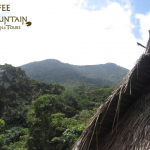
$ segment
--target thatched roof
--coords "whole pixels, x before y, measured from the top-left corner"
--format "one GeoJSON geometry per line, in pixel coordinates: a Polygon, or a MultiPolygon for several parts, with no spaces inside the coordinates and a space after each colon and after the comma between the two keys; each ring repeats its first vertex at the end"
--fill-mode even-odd
{"type": "MultiPolygon", "coordinates": [[[[97,112],[91,119],[89,123],[76,143],[73,149],[71,150],[104,150],[108,149],[109,150],[114,148],[103,148],[99,146],[102,145],[104,141],[106,142],[108,138],[106,137],[109,137],[109,141],[112,137],[111,136],[111,132],[117,128],[120,129],[118,123],[122,120],[122,124],[126,124],[127,120],[130,116],[126,117],[125,116],[127,110],[133,109],[135,106],[131,108],[135,103],[138,99],[140,97],[150,84],[150,38],[149,40],[146,48],[146,52],[137,60],[136,64],[131,71],[127,74],[123,80],[116,88],[112,95],[110,95],[106,101],[98,108],[97,112]]],[[[131,122],[133,116],[131,114],[130,122],[131,122]]],[[[132,147],[131,149],[139,149],[135,146],[134,148],[132,147]]],[[[128,115],[131,113],[129,111],[128,115]]],[[[140,120],[137,116],[135,117],[139,119],[140,120]]],[[[136,107],[138,109],[137,104],[136,107]]],[[[120,131],[117,132],[121,132],[121,129],[120,131]]]]}

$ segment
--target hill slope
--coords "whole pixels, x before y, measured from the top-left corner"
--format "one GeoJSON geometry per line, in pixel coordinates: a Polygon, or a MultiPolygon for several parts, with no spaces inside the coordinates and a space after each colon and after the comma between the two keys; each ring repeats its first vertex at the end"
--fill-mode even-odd
{"type": "Polygon", "coordinates": [[[94,65],[80,66],[72,65],[65,63],[63,63],[57,60],[51,59],[41,61],[37,62],[33,62],[22,66],[20,66],[26,73],[28,77],[35,79],[40,80],[44,82],[49,83],[53,81],[55,83],[61,84],[68,88],[76,87],[83,84],[88,87],[100,87],[106,85],[108,85],[112,87],[119,83],[126,74],[129,71],[126,69],[121,67],[116,65],[117,64],[110,63],[98,65],[94,65]]]}

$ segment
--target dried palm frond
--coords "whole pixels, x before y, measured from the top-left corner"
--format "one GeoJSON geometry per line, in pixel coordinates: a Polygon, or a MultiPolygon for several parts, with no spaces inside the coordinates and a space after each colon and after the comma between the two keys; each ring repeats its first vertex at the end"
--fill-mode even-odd
{"type": "Polygon", "coordinates": [[[139,58],[134,67],[126,76],[120,84],[116,88],[112,95],[97,109],[97,113],[93,116],[72,150],[131,150],[137,150],[141,149],[141,150],[145,149],[146,150],[150,148],[149,142],[150,122],[150,99],[149,90],[148,86],[150,85],[150,54],[146,53],[139,58]]]}

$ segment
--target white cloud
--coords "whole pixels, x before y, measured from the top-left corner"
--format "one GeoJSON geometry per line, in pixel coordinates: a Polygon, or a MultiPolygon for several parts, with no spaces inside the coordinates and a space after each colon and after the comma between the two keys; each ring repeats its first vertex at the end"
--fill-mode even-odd
{"type": "Polygon", "coordinates": [[[139,19],[140,25],[140,31],[142,38],[140,41],[141,42],[144,44],[146,45],[144,46],[146,46],[149,36],[148,30],[150,30],[150,11],[149,13],[145,15],[139,14],[136,15],[136,19],[139,19]]]}
{"type": "Polygon", "coordinates": [[[141,53],[141,49],[137,48],[136,42],[137,42],[134,36],[131,32],[133,26],[131,23],[130,17],[132,13],[130,9],[124,8],[116,3],[108,3],[108,6],[96,11],[89,11],[80,7],[82,6],[87,7],[85,0],[35,0],[21,0],[23,1],[17,0],[5,0],[4,4],[8,3],[11,7],[11,11],[7,14],[10,16],[14,15],[19,16],[27,16],[28,20],[32,22],[32,26],[28,27],[25,26],[21,26],[22,30],[4,30],[0,31],[1,46],[0,55],[0,64],[9,63],[16,66],[35,61],[37,61],[51,58],[60,60],[60,61],[72,64],[79,65],[99,64],[103,63],[112,62],[127,68],[131,68],[134,64],[133,64],[141,53]]]}

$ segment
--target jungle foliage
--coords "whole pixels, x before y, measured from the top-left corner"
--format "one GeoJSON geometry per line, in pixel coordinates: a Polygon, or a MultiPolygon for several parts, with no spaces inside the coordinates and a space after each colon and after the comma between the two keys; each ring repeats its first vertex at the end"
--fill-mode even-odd
{"type": "Polygon", "coordinates": [[[43,82],[29,78],[21,68],[11,66],[11,65],[6,64],[4,65],[0,65],[0,149],[3,150],[70,150],[73,145],[77,139],[81,134],[90,118],[92,117],[96,110],[101,104],[111,93],[114,90],[108,86],[103,87],[95,89],[89,89],[83,85],[81,85],[76,88],[70,89],[66,89],[61,85],[53,83],[47,84],[43,82]]]}

